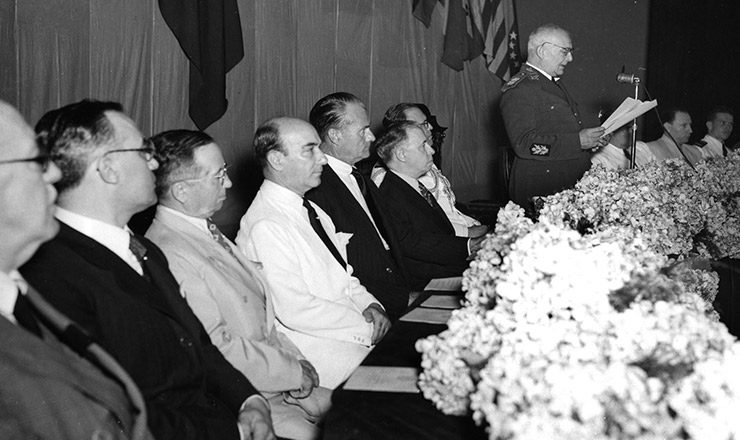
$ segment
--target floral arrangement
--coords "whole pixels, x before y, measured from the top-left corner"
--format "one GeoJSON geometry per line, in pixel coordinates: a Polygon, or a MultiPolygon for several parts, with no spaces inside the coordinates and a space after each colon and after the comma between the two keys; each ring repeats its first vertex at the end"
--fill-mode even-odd
{"type": "Polygon", "coordinates": [[[676,159],[648,164],[644,167],[631,170],[611,171],[599,166],[587,172],[574,188],[542,199],[538,217],[584,232],[598,231],[615,225],[619,225],[641,232],[649,247],[666,255],[685,256],[694,254],[717,259],[740,254],[740,153],[730,153],[727,158],[711,159],[696,165],[696,171],[683,161],[676,159]]]}
{"type": "MultiPolygon", "coordinates": [[[[471,414],[478,424],[487,424],[490,439],[605,439],[609,438],[650,439],[740,439],[740,345],[717,320],[711,304],[718,282],[716,274],[696,266],[693,259],[669,259],[664,253],[684,254],[697,246],[695,242],[683,241],[682,234],[705,229],[709,242],[726,231],[709,229],[699,208],[685,209],[681,216],[661,215],[661,200],[637,186],[628,191],[609,186],[607,194],[588,198],[589,204],[577,208],[573,200],[587,200],[586,189],[609,171],[595,169],[572,193],[556,195],[543,207],[539,221],[533,224],[514,203],[501,210],[495,229],[464,276],[465,306],[453,313],[445,332],[416,342],[423,358],[419,385],[424,395],[446,414],[471,414]],[[661,225],[651,225],[642,218],[630,218],[639,211],[661,225]],[[607,204],[623,205],[616,217],[607,204]],[[587,235],[577,231],[585,222],[589,222],[587,235]],[[670,243],[655,235],[669,232],[670,243]]],[[[673,184],[689,176],[680,164],[669,164],[678,174],[673,184]]],[[[650,182],[651,187],[669,193],[673,185],[650,182]]],[[[702,193],[719,182],[707,179],[697,191],[702,193]]],[[[654,169],[647,169],[641,180],[646,186],[654,169]]],[[[697,201],[700,195],[688,194],[686,200],[697,201]]]]}

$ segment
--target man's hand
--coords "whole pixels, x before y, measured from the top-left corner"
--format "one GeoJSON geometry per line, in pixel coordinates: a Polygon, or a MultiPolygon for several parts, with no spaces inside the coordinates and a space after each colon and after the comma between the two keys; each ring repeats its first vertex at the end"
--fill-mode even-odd
{"type": "Polygon", "coordinates": [[[302,380],[301,389],[293,390],[289,392],[290,396],[297,399],[301,399],[309,396],[315,387],[319,387],[319,376],[312,364],[306,360],[299,360],[302,370],[302,380]]]}
{"type": "Polygon", "coordinates": [[[374,345],[378,343],[387,332],[391,325],[386,313],[378,303],[372,303],[362,313],[366,320],[366,322],[373,322],[373,327],[372,344],[374,345]]]}
{"type": "Polygon", "coordinates": [[[605,132],[605,128],[598,126],[600,127],[589,128],[581,130],[579,134],[581,149],[586,150],[599,147],[603,147],[608,143],[608,139],[602,137],[605,132]]]}
{"type": "Polygon", "coordinates": [[[276,438],[273,429],[270,411],[269,407],[265,400],[260,398],[250,398],[242,407],[238,416],[238,424],[241,430],[242,436],[242,440],[275,440],[276,438]]]}
{"type": "Polygon", "coordinates": [[[468,244],[470,252],[470,255],[468,259],[470,259],[470,256],[474,256],[477,252],[482,247],[482,243],[485,239],[487,237],[483,236],[482,236],[474,238],[470,238],[468,244]]]}
{"type": "Polygon", "coordinates": [[[475,225],[477,226],[472,226],[468,227],[468,237],[473,238],[475,238],[483,236],[488,233],[490,228],[486,225],[475,225]]]}

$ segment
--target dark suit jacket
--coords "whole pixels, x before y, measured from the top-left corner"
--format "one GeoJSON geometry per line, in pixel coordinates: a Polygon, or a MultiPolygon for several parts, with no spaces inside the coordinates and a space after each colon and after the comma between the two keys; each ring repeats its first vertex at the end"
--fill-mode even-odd
{"type": "Polygon", "coordinates": [[[579,133],[583,125],[577,104],[566,91],[531,67],[525,65],[518,74],[511,78],[502,88],[503,93],[500,103],[501,112],[515,156],[510,175],[510,196],[513,201],[526,209],[530,208],[529,198],[536,196],[545,196],[573,186],[590,167],[590,153],[581,149],[579,133]]]}
{"type": "Polygon", "coordinates": [[[148,282],[115,254],[94,240],[61,223],[60,231],[57,237],[41,246],[35,256],[20,270],[24,277],[32,284],[55,306],[90,332],[118,361],[129,373],[142,391],[147,404],[150,428],[156,439],[238,439],[236,418],[240,404],[256,391],[245,377],[230,365],[211,342],[203,327],[180,294],[178,285],[169,270],[165,257],[157,247],[143,237],[139,237],[146,247],[148,259],[145,265],[152,281],[148,282]]]}
{"type": "MultiPolygon", "coordinates": [[[[376,230],[368,216],[349,190],[329,165],[323,167],[322,184],[306,193],[305,197],[318,205],[331,217],[337,231],[354,234],[347,245],[347,260],[354,270],[353,275],[357,277],[365,288],[382,303],[392,320],[398,319],[407,306],[410,286],[403,266],[401,249],[392,226],[385,216],[379,215],[375,219],[378,226],[384,233],[391,252],[386,251],[376,230]]],[[[370,179],[365,178],[366,186],[379,212],[383,211],[382,201],[377,189],[370,179]]]]}
{"type": "Polygon", "coordinates": [[[423,197],[393,172],[389,171],[385,176],[379,190],[388,211],[387,214],[392,218],[402,244],[405,257],[405,263],[412,278],[418,282],[435,278],[460,276],[468,265],[467,238],[455,236],[454,228],[439,205],[432,208],[423,197]]]}
{"type": "MultiPolygon", "coordinates": [[[[132,403],[120,385],[104,375],[112,372],[99,369],[67,348],[43,322],[39,322],[43,334],[40,338],[0,316],[0,411],[0,438],[7,439],[27,438],[66,439],[72,440],[97,438],[128,439],[132,437],[132,427],[135,415],[132,403]]],[[[149,432],[144,432],[144,438],[151,439],[149,432]]]]}

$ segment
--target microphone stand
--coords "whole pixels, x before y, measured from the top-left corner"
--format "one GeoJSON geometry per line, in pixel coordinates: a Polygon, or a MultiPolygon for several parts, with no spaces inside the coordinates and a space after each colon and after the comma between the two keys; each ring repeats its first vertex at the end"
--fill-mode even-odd
{"type": "MultiPolygon", "coordinates": [[[[634,169],[636,166],[636,144],[637,122],[637,118],[633,119],[632,132],[632,136],[630,148],[630,169],[634,169]]],[[[638,100],[639,96],[639,88],[640,80],[638,77],[634,77],[633,82],[635,86],[635,100],[638,100]]]]}

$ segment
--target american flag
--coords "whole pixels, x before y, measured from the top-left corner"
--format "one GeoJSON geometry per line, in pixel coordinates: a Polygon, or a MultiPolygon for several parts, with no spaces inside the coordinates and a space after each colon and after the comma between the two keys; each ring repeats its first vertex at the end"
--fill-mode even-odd
{"type": "Polygon", "coordinates": [[[471,15],[477,28],[481,30],[484,37],[484,49],[483,53],[488,70],[499,77],[506,82],[511,76],[518,72],[521,65],[520,44],[514,0],[469,0],[471,15]]]}

